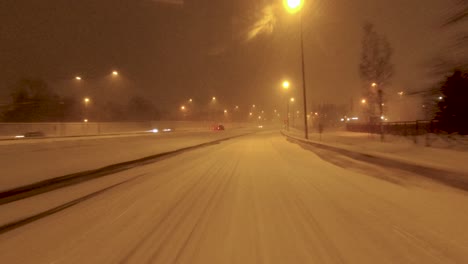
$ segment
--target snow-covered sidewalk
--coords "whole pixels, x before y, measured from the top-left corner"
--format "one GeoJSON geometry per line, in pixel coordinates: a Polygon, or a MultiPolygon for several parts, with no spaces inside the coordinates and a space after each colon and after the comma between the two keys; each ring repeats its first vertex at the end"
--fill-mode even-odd
{"type": "MultiPolygon", "coordinates": [[[[460,137],[458,140],[450,140],[430,134],[429,141],[433,147],[425,147],[426,139],[423,135],[417,138],[418,144],[414,144],[414,137],[402,137],[386,135],[384,142],[380,142],[380,135],[375,135],[366,133],[362,133],[342,131],[335,131],[331,132],[325,132],[321,136],[317,133],[309,133],[309,141],[320,144],[372,156],[385,158],[430,168],[459,173],[468,174],[468,146],[465,139],[460,137]]],[[[304,138],[303,131],[292,129],[289,132],[283,131],[287,135],[300,139],[304,138]]]]}

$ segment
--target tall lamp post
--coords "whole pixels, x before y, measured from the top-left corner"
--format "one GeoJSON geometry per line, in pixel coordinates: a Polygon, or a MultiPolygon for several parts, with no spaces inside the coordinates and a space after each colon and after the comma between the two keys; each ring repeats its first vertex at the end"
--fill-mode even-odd
{"type": "MultiPolygon", "coordinates": [[[[286,95],[286,126],[286,130],[289,131],[289,99],[286,95]]],[[[290,85],[289,81],[283,81],[282,85],[283,89],[283,90],[288,91],[290,87],[290,85]]]]}
{"type": "Polygon", "coordinates": [[[290,98],[287,102],[287,131],[289,131],[290,123],[290,103],[294,103],[295,102],[295,98],[290,98]]]}
{"type": "Polygon", "coordinates": [[[85,109],[84,114],[84,122],[88,122],[88,106],[90,102],[90,98],[86,97],[83,100],[85,109]]]}
{"type": "Polygon", "coordinates": [[[381,139],[382,143],[384,140],[384,133],[383,124],[384,118],[383,105],[384,107],[383,100],[383,92],[377,83],[376,84],[375,82],[370,85],[375,89],[376,88],[378,88],[377,93],[378,99],[378,104],[380,116],[378,120],[379,120],[380,139],[381,139]]]}
{"type": "Polygon", "coordinates": [[[184,122],[186,119],[186,115],[187,109],[185,105],[182,105],[180,108],[184,122]]]}
{"type": "Polygon", "coordinates": [[[212,121],[214,125],[216,122],[216,100],[217,100],[215,96],[214,95],[211,99],[211,104],[210,104],[212,109],[211,110],[212,113],[211,113],[213,121],[212,121]]]}
{"type": "MultiPolygon", "coordinates": [[[[303,30],[303,15],[301,11],[302,8],[304,4],[304,0],[284,0],[284,2],[285,6],[289,13],[293,13],[292,14],[300,12],[300,28],[301,50],[302,73],[302,75],[303,83],[302,81],[303,87],[303,101],[304,113],[307,113],[307,103],[306,90],[305,67],[304,51],[303,30]]],[[[307,116],[308,115],[304,114],[304,127],[305,139],[308,139],[308,123],[307,116]]]]}

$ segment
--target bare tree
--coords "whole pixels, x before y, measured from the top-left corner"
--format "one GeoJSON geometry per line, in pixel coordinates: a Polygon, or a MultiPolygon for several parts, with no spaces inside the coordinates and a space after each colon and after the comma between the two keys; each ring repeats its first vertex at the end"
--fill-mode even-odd
{"type": "Polygon", "coordinates": [[[460,23],[468,20],[468,0],[459,0],[458,3],[458,7],[456,13],[452,14],[454,15],[448,19],[446,23],[448,25],[460,23]]]}
{"type": "Polygon", "coordinates": [[[364,35],[362,41],[361,61],[359,67],[360,76],[364,86],[364,94],[366,98],[368,106],[367,112],[371,121],[377,117],[376,109],[380,109],[380,117],[383,113],[382,105],[383,103],[383,93],[385,86],[389,85],[394,74],[394,66],[391,61],[393,50],[389,42],[386,37],[377,33],[374,28],[374,25],[370,23],[365,23],[363,27],[364,35]]]}
{"type": "Polygon", "coordinates": [[[467,28],[468,24],[468,0],[458,0],[455,9],[454,13],[445,21],[444,26],[459,29],[457,33],[455,47],[454,47],[458,52],[456,60],[450,63],[450,66],[464,69],[468,69],[468,32],[467,28]]]}

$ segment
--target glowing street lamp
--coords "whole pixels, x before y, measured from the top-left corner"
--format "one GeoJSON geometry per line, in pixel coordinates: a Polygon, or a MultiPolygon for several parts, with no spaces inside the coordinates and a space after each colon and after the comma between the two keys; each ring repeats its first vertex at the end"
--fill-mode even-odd
{"type": "Polygon", "coordinates": [[[361,102],[362,104],[366,104],[367,102],[367,100],[366,99],[362,99],[361,102]]]}
{"type": "Polygon", "coordinates": [[[227,114],[228,112],[228,110],[224,110],[224,113],[227,114]]]}
{"type": "Polygon", "coordinates": [[[212,101],[215,101],[216,99],[216,97],[212,97],[212,101]]]}
{"type": "Polygon", "coordinates": [[[120,74],[116,71],[113,71],[112,74],[113,76],[117,76],[120,74]]]}
{"type": "Polygon", "coordinates": [[[87,104],[91,101],[90,100],[87,96],[85,99],[84,97],[84,103],[87,104]]]}
{"type": "Polygon", "coordinates": [[[290,83],[288,81],[284,81],[282,84],[283,89],[288,90],[290,86],[290,83]]]}
{"type": "Polygon", "coordinates": [[[192,101],[193,103],[193,99],[191,97],[188,101],[191,103],[192,101]]]}
{"type": "Polygon", "coordinates": [[[296,13],[300,11],[301,10],[304,3],[304,1],[300,0],[284,0],[284,5],[286,9],[289,13],[296,13]]]}
{"type": "Polygon", "coordinates": [[[180,108],[182,111],[186,110],[186,107],[185,106],[181,106],[180,108]]]}
{"type": "Polygon", "coordinates": [[[80,81],[81,80],[83,79],[79,76],[76,76],[75,79],[76,80],[80,81]]]}

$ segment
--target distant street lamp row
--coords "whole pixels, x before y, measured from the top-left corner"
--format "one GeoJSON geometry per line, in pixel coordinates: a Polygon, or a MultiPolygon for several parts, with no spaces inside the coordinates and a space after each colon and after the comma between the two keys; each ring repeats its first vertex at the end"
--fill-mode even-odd
{"type": "MultiPolygon", "coordinates": [[[[119,72],[117,71],[112,71],[111,75],[112,74],[114,76],[118,76],[119,74],[119,72]]],[[[82,77],[81,76],[77,76],[76,75],[75,80],[80,81],[82,80],[82,77]]]]}
{"type": "MultiPolygon", "coordinates": [[[[84,111],[86,117],[88,114],[88,105],[91,101],[92,100],[88,97],[85,97],[83,100],[85,108],[84,111]]],[[[112,71],[112,76],[117,76],[119,75],[118,71],[112,71]]],[[[75,80],[80,81],[83,79],[81,76],[77,76],[76,75],[75,80]]],[[[83,121],[84,123],[88,123],[89,121],[89,119],[88,118],[84,118],[83,121]]]]}

